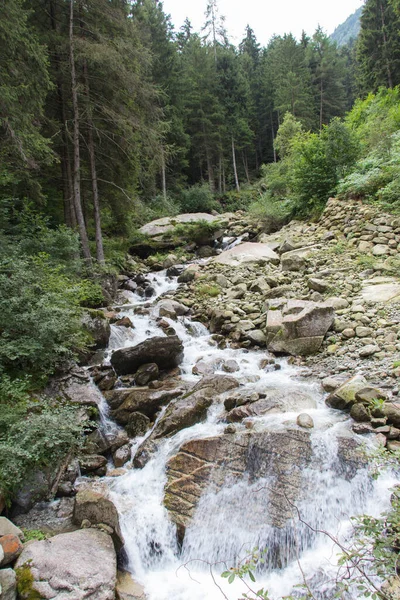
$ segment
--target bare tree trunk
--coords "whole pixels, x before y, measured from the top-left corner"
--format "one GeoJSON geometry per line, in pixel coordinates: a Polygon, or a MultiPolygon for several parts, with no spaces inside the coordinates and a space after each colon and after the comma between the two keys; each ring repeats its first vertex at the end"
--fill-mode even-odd
{"type": "MultiPolygon", "coordinates": [[[[72,183],[71,168],[69,160],[68,146],[67,123],[65,104],[61,74],[61,58],[56,48],[52,48],[54,54],[54,58],[57,74],[57,86],[58,108],[59,117],[61,124],[61,158],[60,163],[63,191],[64,213],[64,218],[66,225],[72,228],[76,228],[76,223],[75,210],[73,202],[72,183]]],[[[50,0],[50,17],[52,30],[56,33],[58,32],[56,8],[54,0],[50,0]]]]}
{"type": "Polygon", "coordinates": [[[71,80],[72,87],[73,121],[73,136],[74,158],[73,181],[73,191],[76,216],[83,255],[86,260],[91,261],[91,256],[86,228],[81,201],[80,172],[80,148],[79,144],[80,132],[79,106],[78,101],[77,85],[75,64],[74,47],[74,34],[73,30],[74,24],[74,0],[70,0],[70,22],[69,26],[70,58],[71,80]]]}
{"type": "Polygon", "coordinates": [[[167,191],[166,174],[166,170],[165,155],[164,148],[162,148],[161,151],[161,160],[162,180],[162,188],[164,200],[167,200],[167,191]]]}
{"type": "Polygon", "coordinates": [[[206,156],[207,168],[209,184],[211,192],[214,193],[215,191],[214,171],[213,168],[209,153],[208,147],[206,145],[206,156]]]}
{"type": "Polygon", "coordinates": [[[85,59],[84,64],[85,92],[88,103],[88,148],[90,164],[93,198],[94,217],[95,225],[96,257],[97,261],[101,264],[105,263],[104,251],[101,224],[100,202],[99,198],[97,172],[96,167],[96,159],[93,132],[93,123],[89,104],[90,100],[90,90],[87,63],[85,59]]]}
{"type": "Polygon", "coordinates": [[[226,182],[225,165],[223,161],[222,166],[222,191],[224,195],[226,192],[226,182]]]}
{"type": "Polygon", "coordinates": [[[242,158],[243,164],[245,171],[247,182],[250,184],[249,170],[248,167],[247,155],[244,151],[242,154],[242,158]]]}
{"type": "Polygon", "coordinates": [[[222,157],[220,153],[219,159],[219,163],[218,178],[218,190],[221,195],[222,191],[222,157]]]}
{"type": "Polygon", "coordinates": [[[275,164],[277,161],[277,157],[275,143],[275,134],[273,120],[273,115],[272,110],[270,114],[271,122],[272,141],[273,152],[274,160],[275,164]]]}
{"type": "Polygon", "coordinates": [[[235,150],[234,139],[232,135],[232,157],[234,173],[235,182],[235,186],[237,191],[240,192],[240,188],[237,171],[236,157],[235,153],[235,150]]]}
{"type": "Polygon", "coordinates": [[[382,26],[382,30],[384,46],[386,62],[387,73],[388,77],[388,82],[389,88],[393,89],[393,81],[391,69],[387,51],[387,38],[385,28],[386,26],[384,14],[384,8],[382,2],[380,2],[380,6],[382,26]]]}
{"type": "Polygon", "coordinates": [[[320,97],[320,132],[322,131],[323,121],[323,83],[321,80],[320,97]]]}

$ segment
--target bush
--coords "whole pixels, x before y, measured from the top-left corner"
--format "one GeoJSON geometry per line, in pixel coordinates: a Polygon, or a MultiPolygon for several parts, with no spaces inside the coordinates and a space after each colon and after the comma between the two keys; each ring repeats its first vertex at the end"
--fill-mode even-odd
{"type": "Polygon", "coordinates": [[[0,384],[0,490],[8,499],[26,481],[33,472],[51,466],[55,468],[68,452],[79,447],[82,440],[83,426],[78,415],[78,407],[72,406],[43,397],[35,398],[28,392],[31,384],[29,379],[13,379],[3,375],[0,384]]]}
{"type": "Polygon", "coordinates": [[[182,191],[178,198],[178,202],[180,207],[181,212],[186,213],[206,212],[207,213],[220,208],[213,195],[208,185],[202,184],[204,185],[199,184],[182,191]]]}
{"type": "Polygon", "coordinates": [[[93,291],[93,286],[72,281],[58,267],[54,267],[47,255],[20,258],[0,254],[0,370],[12,373],[28,372],[38,377],[52,373],[59,363],[72,356],[74,350],[85,346],[79,318],[79,303],[88,296],[88,290],[93,291]]]}
{"type": "Polygon", "coordinates": [[[219,210],[223,210],[225,212],[234,212],[240,210],[248,211],[250,205],[257,200],[260,194],[256,188],[249,189],[243,189],[239,192],[235,191],[231,191],[217,198],[220,204],[219,210]]]}

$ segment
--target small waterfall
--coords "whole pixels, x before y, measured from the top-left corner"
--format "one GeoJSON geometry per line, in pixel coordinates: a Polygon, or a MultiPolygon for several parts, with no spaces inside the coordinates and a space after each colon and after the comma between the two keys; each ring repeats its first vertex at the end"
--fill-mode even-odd
{"type": "MultiPolygon", "coordinates": [[[[175,528],[164,505],[164,490],[167,480],[167,462],[185,442],[223,435],[225,424],[220,421],[224,406],[216,403],[209,410],[207,420],[161,441],[156,452],[142,470],[133,469],[121,477],[108,480],[113,499],[119,511],[121,527],[126,544],[127,567],[145,588],[148,600],[221,600],[221,589],[227,600],[238,600],[246,590],[238,580],[231,586],[220,576],[221,572],[234,565],[255,547],[266,550],[266,564],[257,574],[257,589],[264,587],[269,590],[271,599],[276,600],[293,593],[294,586],[302,582],[302,571],[310,584],[317,600],[330,600],[334,595],[334,577],[337,570],[337,548],[331,538],[314,530],[325,530],[345,542],[351,532],[350,517],[364,512],[377,516],[389,506],[391,477],[372,482],[365,468],[360,467],[352,474],[342,458],[342,448],[356,439],[350,428],[350,421],[344,414],[327,408],[318,385],[296,379],[297,371],[284,360],[279,361],[279,370],[266,370],[261,364],[266,352],[217,347],[204,325],[183,317],[176,321],[166,319],[183,342],[185,350],[181,370],[183,380],[199,380],[191,371],[198,360],[213,364],[217,373],[225,373],[223,366],[226,361],[235,361],[238,370],[232,374],[246,391],[262,393],[270,391],[282,400],[279,412],[253,418],[254,432],[298,432],[296,417],[305,410],[313,418],[315,426],[309,437],[310,458],[306,466],[301,469],[301,497],[294,502],[283,496],[279,476],[274,467],[257,477],[249,456],[249,468],[240,479],[226,480],[221,487],[211,483],[199,500],[194,517],[186,530],[183,546],[178,546],[175,528]],[[280,502],[289,509],[290,517],[279,527],[271,523],[271,507],[280,502]]],[[[129,332],[113,326],[109,351],[141,342],[149,336],[165,335],[157,324],[158,309],[131,294],[132,306],[122,307],[121,316],[130,316],[135,328],[129,332]],[[134,312],[139,304],[140,314],[134,312]]],[[[176,290],[177,283],[158,273],[154,276],[157,280],[157,294],[176,290]]],[[[238,425],[238,436],[246,433],[244,426],[238,425]]],[[[134,441],[137,448],[143,438],[134,441]]],[[[105,407],[104,420],[109,419],[105,407]]],[[[273,451],[279,456],[279,447],[273,451]]]]}

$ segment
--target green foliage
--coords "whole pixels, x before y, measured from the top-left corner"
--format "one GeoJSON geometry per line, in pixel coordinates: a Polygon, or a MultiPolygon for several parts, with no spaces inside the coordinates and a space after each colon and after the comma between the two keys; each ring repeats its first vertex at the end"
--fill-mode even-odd
{"type": "Polygon", "coordinates": [[[208,213],[219,208],[219,206],[210,190],[210,186],[199,184],[182,191],[178,199],[181,212],[192,213],[203,212],[208,213]]]}
{"type": "MultiPolygon", "coordinates": [[[[177,223],[172,233],[172,236],[176,241],[182,244],[193,242],[199,246],[212,244],[216,233],[221,230],[221,223],[217,221],[213,222],[209,222],[204,220],[186,223],[177,223]]],[[[169,237],[171,234],[164,234],[169,237]]]]}
{"type": "Polygon", "coordinates": [[[47,539],[50,536],[41,530],[31,529],[27,529],[23,528],[22,530],[24,535],[24,542],[26,543],[33,540],[36,541],[43,541],[47,539]]]}
{"type": "Polygon", "coordinates": [[[284,117],[283,121],[279,128],[275,141],[275,147],[277,152],[281,159],[285,158],[291,152],[293,143],[294,140],[303,133],[303,128],[301,122],[295,119],[291,112],[287,112],[284,117]]]}
{"type": "Polygon", "coordinates": [[[216,285],[206,284],[205,283],[197,286],[196,289],[197,294],[204,297],[218,297],[221,292],[220,288],[216,285]]]}
{"type": "Polygon", "coordinates": [[[16,569],[17,583],[17,589],[19,597],[23,600],[41,600],[41,595],[34,589],[33,585],[35,581],[31,569],[30,561],[26,563],[16,569]]]}
{"type": "Polygon", "coordinates": [[[81,334],[79,316],[79,304],[92,298],[93,284],[84,282],[80,283],[69,279],[62,271],[61,267],[54,267],[47,255],[38,255],[34,257],[18,257],[14,255],[0,253],[0,370],[16,373],[22,371],[34,373],[36,377],[51,373],[58,364],[73,354],[73,350],[83,346],[84,340],[81,334]]]}
{"type": "Polygon", "coordinates": [[[78,448],[81,444],[84,425],[78,415],[78,408],[58,401],[51,400],[45,397],[35,397],[30,393],[31,383],[28,379],[12,379],[3,374],[0,384],[0,490],[8,499],[36,470],[50,467],[54,470],[59,461],[70,451],[78,448]]]}
{"type": "Polygon", "coordinates": [[[226,212],[234,212],[240,210],[247,211],[250,205],[258,199],[260,195],[256,187],[251,187],[249,188],[241,188],[240,192],[236,191],[230,191],[221,196],[218,196],[218,199],[223,211],[226,212]]]}

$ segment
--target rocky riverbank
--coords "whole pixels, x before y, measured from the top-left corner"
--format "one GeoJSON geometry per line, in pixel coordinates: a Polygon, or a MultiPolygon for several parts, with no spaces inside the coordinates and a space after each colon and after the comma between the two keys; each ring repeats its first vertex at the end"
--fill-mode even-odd
{"type": "MultiPolygon", "coordinates": [[[[400,405],[395,402],[399,392],[400,360],[400,220],[357,202],[343,203],[332,198],[318,223],[292,222],[275,233],[266,233],[241,212],[212,219],[213,229],[196,243],[171,236],[171,221],[146,228],[153,243],[131,249],[148,257],[131,259],[132,271],[119,276],[120,295],[117,305],[88,316],[84,324],[95,340],[87,368],[72,365],[69,371],[49,384],[48,393],[79,403],[83,420],[102,415],[102,429],[89,429],[81,454],[34,475],[17,497],[9,514],[18,526],[50,537],[24,543],[24,533],[5,518],[0,519],[0,582],[3,599],[15,600],[18,577],[19,598],[126,600],[144,599],[144,590],[124,571],[117,572],[117,565],[126,566],[124,530],[111,483],[128,473],[130,468],[143,469],[168,440],[178,440],[167,458],[163,502],[177,528],[179,545],[183,543],[204,491],[211,486],[221,491],[228,481],[241,481],[245,474],[251,482],[274,475],[268,524],[292,541],[293,532],[286,527],[291,516],[290,505],[306,499],[307,471],[320,468],[311,439],[318,415],[316,397],[326,393],[326,406],[336,410],[338,424],[345,420],[356,435],[340,434],[333,473],[351,483],[366,463],[359,450],[363,434],[392,451],[400,446],[400,405]],[[283,375],[284,387],[267,378],[285,368],[284,356],[296,369],[300,384],[283,375]],[[213,414],[212,435],[185,439],[184,432],[208,419],[213,414]],[[191,335],[192,345],[216,350],[212,357],[197,352],[194,365],[183,340],[191,335]],[[167,269],[166,286],[145,272],[167,269]],[[168,226],[168,255],[150,254],[164,242],[168,226]],[[264,428],[263,419],[272,415],[278,419],[264,428]],[[216,251],[212,244],[213,237],[226,247],[216,251]],[[250,371],[246,364],[246,352],[255,365],[250,371]],[[56,501],[49,504],[46,499],[54,494],[56,501]],[[182,256],[194,262],[182,265],[182,256]],[[127,316],[128,303],[136,303],[127,316]],[[103,353],[108,344],[110,356],[103,353]]],[[[284,566],[293,555],[294,545],[285,557],[276,545],[268,563],[271,567],[284,566]]],[[[153,539],[153,555],[160,540],[153,539]]]]}

